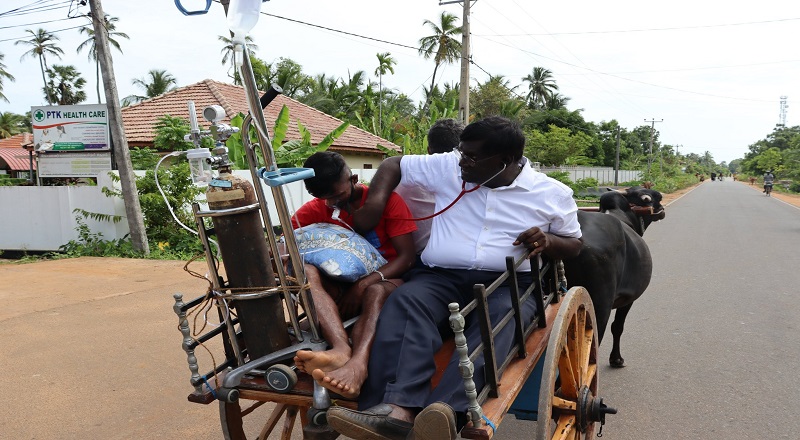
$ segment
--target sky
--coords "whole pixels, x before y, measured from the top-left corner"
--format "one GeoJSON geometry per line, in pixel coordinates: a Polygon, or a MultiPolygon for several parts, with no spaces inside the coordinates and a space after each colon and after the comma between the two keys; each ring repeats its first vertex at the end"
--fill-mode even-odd
{"type": "MultiPolygon", "coordinates": [[[[538,65],[552,71],[561,94],[570,98],[568,109],[579,109],[586,120],[598,123],[615,119],[629,131],[644,124],[656,128],[661,143],[677,146],[680,154],[710,152],[717,163],[744,157],[750,144],[767,137],[781,118],[781,96],[787,96],[786,126],[800,125],[800,110],[793,111],[793,99],[800,99],[800,54],[793,48],[800,39],[800,2],[765,0],[758,2],[734,2],[714,0],[644,3],[634,0],[535,2],[527,0],[479,0],[472,4],[470,85],[486,82],[490,75],[503,75],[521,97],[528,91],[522,79],[538,65]]],[[[394,73],[383,77],[384,86],[420,101],[433,73],[433,62],[417,55],[418,40],[431,33],[423,24],[425,19],[436,22],[443,11],[462,17],[462,4],[441,4],[436,0],[408,0],[401,2],[357,0],[271,0],[262,4],[262,15],[250,35],[259,47],[255,55],[270,63],[284,56],[299,63],[307,75],[325,74],[344,78],[362,69],[376,80],[377,53],[389,52],[397,62],[394,73]]],[[[214,2],[206,15],[183,16],[171,0],[103,0],[104,13],[118,18],[117,31],[128,33],[129,40],[118,38],[123,52],[112,51],[120,98],[143,92],[131,83],[154,69],[167,70],[183,87],[206,79],[229,82],[228,68],[222,64],[220,35],[229,35],[222,6],[214,2]]],[[[1,0],[0,5],[0,50],[7,71],[17,79],[5,82],[3,92],[10,102],[0,102],[0,112],[26,113],[33,106],[45,105],[38,59],[20,56],[28,49],[14,41],[28,39],[26,29],[43,28],[57,35],[64,54],[60,60],[48,58],[48,64],[74,65],[86,79],[87,104],[97,103],[95,68],[86,51],[79,53],[75,49],[87,37],[74,29],[87,23],[88,6],[80,6],[76,0],[1,0]],[[24,14],[9,12],[23,6],[24,14]]],[[[459,82],[460,68],[458,64],[439,68],[437,84],[459,82]]],[[[204,9],[206,0],[181,0],[186,9],[204,9]]]]}

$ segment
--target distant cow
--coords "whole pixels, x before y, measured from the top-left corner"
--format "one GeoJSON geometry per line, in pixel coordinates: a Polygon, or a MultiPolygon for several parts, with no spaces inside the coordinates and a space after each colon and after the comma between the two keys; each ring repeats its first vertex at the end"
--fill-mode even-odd
{"type": "Polygon", "coordinates": [[[646,181],[642,183],[642,187],[646,189],[652,189],[654,185],[653,183],[649,181],[646,181]]]}
{"type": "Polygon", "coordinates": [[[754,185],[757,179],[755,178],[757,177],[749,177],[749,181],[751,185],[754,185]]]}
{"type": "Polygon", "coordinates": [[[578,218],[583,234],[583,246],[580,254],[575,258],[564,260],[567,279],[570,285],[585,286],[593,300],[597,322],[597,331],[601,341],[613,308],[617,310],[611,329],[614,339],[610,359],[611,367],[624,367],[624,361],[620,352],[620,340],[626,317],[633,303],[648,288],[652,271],[652,261],[649,249],[642,236],[651,222],[665,218],[664,208],[660,204],[662,197],[658,191],[636,187],[605,193],[600,198],[600,212],[578,211],[578,218]]]}

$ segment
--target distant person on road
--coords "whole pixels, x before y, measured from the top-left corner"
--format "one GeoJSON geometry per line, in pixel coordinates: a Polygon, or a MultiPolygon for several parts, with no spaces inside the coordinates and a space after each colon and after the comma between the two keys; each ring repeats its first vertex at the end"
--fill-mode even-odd
{"type": "Polygon", "coordinates": [[[775,177],[772,171],[773,170],[767,170],[763,176],[764,188],[765,189],[761,192],[767,193],[767,187],[772,187],[774,182],[775,177]]]}

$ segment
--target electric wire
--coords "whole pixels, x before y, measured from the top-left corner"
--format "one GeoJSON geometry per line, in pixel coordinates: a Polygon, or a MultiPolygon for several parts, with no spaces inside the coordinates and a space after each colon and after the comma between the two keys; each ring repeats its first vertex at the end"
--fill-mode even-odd
{"type": "MultiPolygon", "coordinates": [[[[601,84],[595,83],[592,78],[588,78],[593,83],[606,88],[611,92],[622,97],[627,102],[635,109],[641,113],[645,113],[645,110],[640,107],[634,102],[626,98],[622,95],[602,77],[597,77],[601,84]]],[[[589,68],[588,64],[575,54],[564,44],[558,39],[554,37],[550,37],[562,47],[583,66],[589,68]]],[[[548,30],[532,16],[528,12],[528,11],[519,4],[516,0],[511,1],[532,20],[543,29],[548,30]]],[[[612,102],[612,106],[616,104],[616,102],[612,102]]]]}
{"type": "Polygon", "coordinates": [[[27,26],[47,24],[52,23],[59,22],[67,20],[70,20],[79,17],[68,17],[64,18],[38,22],[15,25],[4,26],[0,27],[0,30],[27,26]]]}
{"type": "MultiPolygon", "coordinates": [[[[60,29],[52,31],[47,31],[51,34],[52,34],[65,31],[72,30],[84,27],[86,25],[79,25],[81,26],[67,27],[69,28],[60,29]]],[[[25,36],[21,36],[19,37],[3,39],[0,39],[0,42],[17,41],[27,37],[25,36]]]]}
{"type": "Polygon", "coordinates": [[[39,6],[34,8],[34,6],[50,1],[51,2],[55,0],[38,0],[34,2],[26,5],[20,6],[10,10],[4,12],[0,12],[0,17],[11,15],[17,13],[26,11],[26,7],[28,11],[46,6],[39,6]]]}
{"type": "Polygon", "coordinates": [[[542,36],[565,35],[586,35],[601,34],[624,33],[649,32],[670,31],[680,30],[701,29],[738,26],[754,25],[794,21],[800,20],[800,18],[786,18],[782,19],[778,19],[758,21],[730,23],[724,24],[686,26],[680,26],[660,28],[650,28],[636,29],[618,30],[596,31],[564,32],[531,33],[519,34],[505,34],[483,35],[486,36],[524,36],[531,35],[542,36]]]}
{"type": "MultiPolygon", "coordinates": [[[[772,100],[768,100],[736,97],[732,97],[701,92],[697,92],[640,81],[620,76],[615,74],[598,71],[594,69],[546,56],[538,53],[523,49],[487,38],[488,40],[511,48],[526,53],[563,64],[588,71],[595,74],[604,75],[627,81],[638,83],[649,86],[692,94],[717,98],[728,99],[751,102],[772,102],[772,100]]],[[[299,20],[268,13],[262,11],[261,14],[272,17],[308,26],[322,29],[337,33],[353,36],[392,45],[417,50],[421,48],[363,35],[352,32],[344,31],[299,20]]],[[[457,59],[461,60],[460,54],[457,59]]],[[[482,70],[488,74],[483,68],[482,70]]]]}

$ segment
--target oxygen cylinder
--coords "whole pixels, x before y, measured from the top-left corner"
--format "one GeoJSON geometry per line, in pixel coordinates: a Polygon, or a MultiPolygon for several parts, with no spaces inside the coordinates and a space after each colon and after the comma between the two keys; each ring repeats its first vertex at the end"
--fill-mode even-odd
{"type": "MultiPolygon", "coordinates": [[[[233,293],[248,292],[240,288],[252,288],[256,292],[276,285],[259,210],[255,209],[244,213],[212,217],[226,276],[233,293]]],[[[240,299],[233,302],[244,336],[244,343],[252,360],[289,346],[290,341],[285,319],[282,301],[278,295],[273,295],[256,299],[240,299]]],[[[216,179],[209,183],[205,194],[211,210],[221,210],[241,207],[257,203],[255,190],[250,182],[233,175],[227,167],[222,167],[216,179]]]]}

